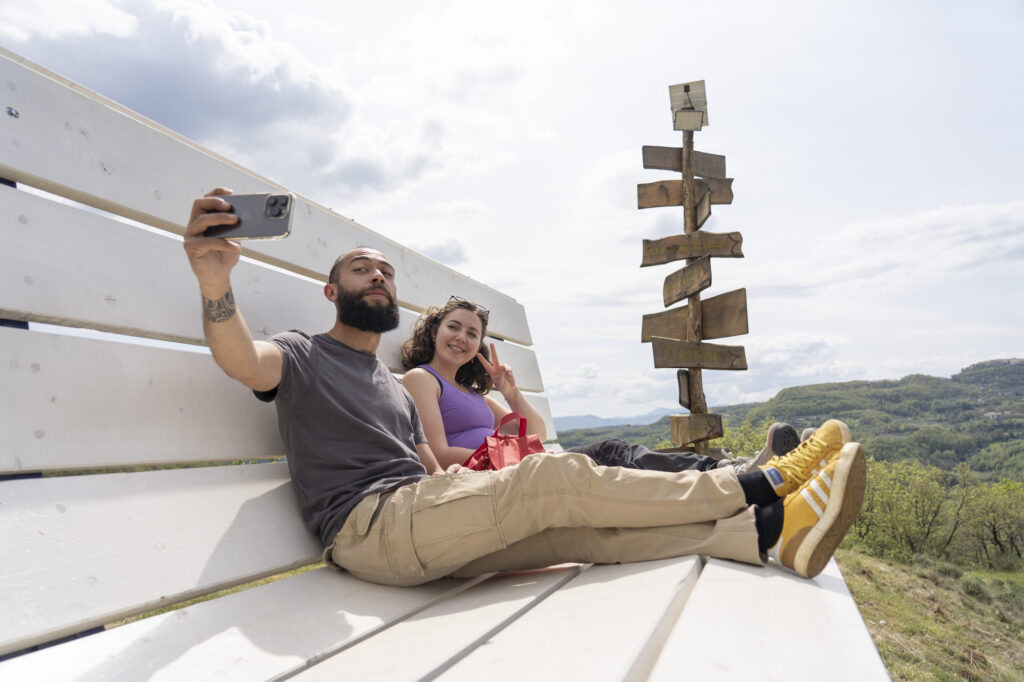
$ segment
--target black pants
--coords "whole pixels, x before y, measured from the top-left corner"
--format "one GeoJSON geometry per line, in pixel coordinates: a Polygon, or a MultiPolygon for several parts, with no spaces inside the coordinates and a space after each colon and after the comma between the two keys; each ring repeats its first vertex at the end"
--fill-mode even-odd
{"type": "Polygon", "coordinates": [[[674,472],[689,470],[705,471],[719,467],[719,460],[713,457],[689,452],[656,452],[640,445],[631,444],[615,439],[609,439],[581,446],[566,448],[571,452],[578,452],[587,455],[599,465],[608,466],[617,466],[635,469],[674,472]]]}

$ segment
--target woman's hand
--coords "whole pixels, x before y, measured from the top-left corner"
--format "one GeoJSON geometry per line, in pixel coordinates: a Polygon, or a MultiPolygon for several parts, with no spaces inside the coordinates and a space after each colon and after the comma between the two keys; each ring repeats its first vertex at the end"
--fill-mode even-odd
{"type": "Polygon", "coordinates": [[[495,345],[490,343],[490,352],[493,363],[484,357],[482,353],[478,353],[477,356],[485,370],[490,377],[495,387],[505,398],[510,403],[521,395],[516,384],[512,369],[508,364],[500,364],[495,345]]]}
{"type": "Polygon", "coordinates": [[[473,470],[465,467],[460,464],[456,463],[452,464],[442,471],[437,471],[432,475],[448,475],[455,474],[472,472],[473,470]]]}

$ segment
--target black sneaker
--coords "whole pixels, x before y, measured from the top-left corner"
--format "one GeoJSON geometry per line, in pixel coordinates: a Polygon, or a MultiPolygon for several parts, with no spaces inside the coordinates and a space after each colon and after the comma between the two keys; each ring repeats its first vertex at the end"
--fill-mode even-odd
{"type": "Polygon", "coordinates": [[[781,457],[795,448],[800,442],[799,435],[792,426],[786,423],[776,422],[767,430],[765,447],[750,460],[736,465],[737,474],[749,472],[766,463],[773,457],[781,457]]]}

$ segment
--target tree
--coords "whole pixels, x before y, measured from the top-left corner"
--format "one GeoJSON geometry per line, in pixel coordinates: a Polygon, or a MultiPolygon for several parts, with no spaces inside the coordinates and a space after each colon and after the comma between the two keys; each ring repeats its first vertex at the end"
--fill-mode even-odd
{"type": "Polygon", "coordinates": [[[723,437],[709,442],[714,447],[719,447],[730,452],[735,457],[740,456],[751,457],[763,448],[767,431],[772,424],[778,420],[769,414],[756,423],[749,419],[744,420],[739,426],[726,425],[723,437]]]}

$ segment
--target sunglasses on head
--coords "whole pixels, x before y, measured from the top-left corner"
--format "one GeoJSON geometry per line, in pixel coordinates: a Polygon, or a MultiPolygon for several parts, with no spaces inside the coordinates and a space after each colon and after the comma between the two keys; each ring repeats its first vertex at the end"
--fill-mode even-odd
{"type": "Polygon", "coordinates": [[[456,295],[452,295],[448,300],[448,304],[455,302],[468,304],[474,308],[474,312],[481,314],[485,317],[489,317],[489,309],[482,305],[456,295]]]}

